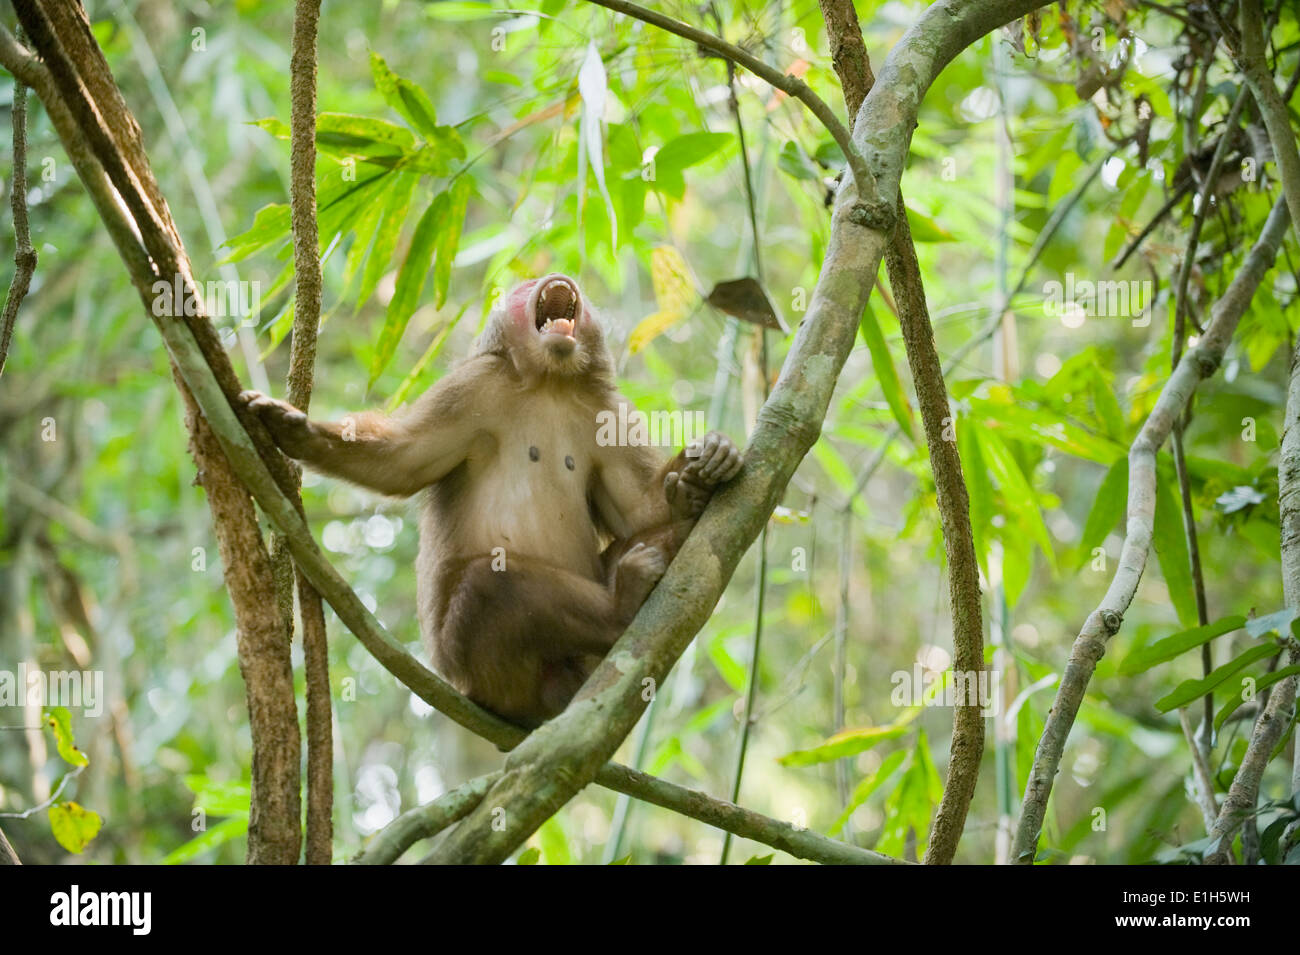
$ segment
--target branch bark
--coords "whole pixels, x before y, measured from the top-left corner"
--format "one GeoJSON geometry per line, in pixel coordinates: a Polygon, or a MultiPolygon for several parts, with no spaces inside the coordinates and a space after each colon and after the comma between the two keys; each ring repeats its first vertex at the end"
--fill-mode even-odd
{"type": "Polygon", "coordinates": [[[0,830],[0,865],[22,865],[21,860],[11,846],[2,830],[0,830]]]}
{"type": "MultiPolygon", "coordinates": [[[[981,597],[978,566],[969,516],[969,501],[956,442],[943,437],[951,420],[950,404],[934,338],[919,264],[901,192],[897,196],[897,217],[893,237],[884,250],[885,264],[894,296],[927,441],[948,564],[954,647],[954,673],[977,689],[984,664],[981,597]]],[[[985,732],[982,701],[977,700],[955,705],[947,783],[933,823],[925,858],[927,865],[952,863],[978,779],[985,732]]],[[[852,0],[820,0],[831,48],[832,61],[840,77],[849,114],[856,116],[875,81],[852,0]]]]}
{"type": "Polygon", "coordinates": [[[1023,800],[1012,859],[1019,864],[1033,864],[1048,800],[1065,744],[1092,675],[1110,637],[1116,633],[1135,594],[1150,551],[1154,519],[1157,453],[1184,412],[1201,380],[1216,372],[1240,319],[1277,254],[1289,223],[1286,202],[1280,198],[1273,208],[1258,240],[1221,298],[1213,305],[1211,321],[1198,343],[1183,356],[1130,449],[1126,536],[1116,572],[1101,603],[1088,617],[1075,640],[1057,694],[1038,745],[1023,800]]]}
{"type": "MultiPolygon", "coordinates": [[[[296,290],[287,387],[288,401],[306,413],[311,399],[322,296],[322,281],[315,189],[317,40],[320,0],[296,0],[290,68],[291,102],[291,219],[296,290]]],[[[306,706],[307,766],[307,814],[305,862],[310,865],[328,865],[332,859],[333,751],[331,700],[327,637],[321,597],[299,569],[293,576],[296,585],[303,638],[306,706]]],[[[272,555],[291,567],[289,552],[280,534],[272,537],[272,555]]]]}
{"type": "MultiPolygon", "coordinates": [[[[712,501],[672,565],[634,621],[565,712],[536,731],[507,758],[504,774],[477,808],[448,835],[434,855],[440,861],[497,862],[504,860],[526,837],[592,779],[634,725],[644,707],[643,690],[655,688],[707,618],[742,554],[756,537],[800,461],[817,439],[838,375],[856,337],[857,328],[889,235],[853,222],[850,190],[840,189],[832,219],[831,235],[817,286],[775,388],[761,410],[741,475],[712,501]],[[493,808],[505,809],[504,826],[494,825],[493,808]]],[[[879,80],[857,114],[853,143],[871,161],[879,195],[895,197],[920,99],[941,70],[960,51],[991,30],[1039,6],[1031,0],[940,0],[908,31],[885,62],[879,80]]]]}
{"type": "Polygon", "coordinates": [[[28,217],[26,167],[26,87],[19,81],[15,81],[12,100],[12,125],[13,171],[11,187],[11,206],[14,223],[15,247],[15,272],[0,313],[0,376],[2,376],[11,344],[18,309],[26,296],[37,264],[37,254],[31,243],[28,217]]]}
{"type": "Polygon", "coordinates": [[[378,833],[362,853],[357,856],[353,863],[364,865],[386,865],[394,863],[404,852],[417,842],[434,836],[466,815],[479,804],[491,784],[500,775],[499,771],[475,778],[433,801],[404,813],[378,833]]]}

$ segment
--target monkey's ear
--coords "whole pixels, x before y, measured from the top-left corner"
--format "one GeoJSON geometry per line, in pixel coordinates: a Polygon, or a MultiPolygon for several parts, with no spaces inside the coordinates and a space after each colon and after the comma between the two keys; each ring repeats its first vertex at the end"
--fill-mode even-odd
{"type": "Polygon", "coordinates": [[[500,311],[495,309],[490,313],[487,323],[472,349],[471,354],[476,356],[481,355],[497,355],[503,357],[508,356],[508,348],[505,336],[505,321],[504,314],[500,311]]]}

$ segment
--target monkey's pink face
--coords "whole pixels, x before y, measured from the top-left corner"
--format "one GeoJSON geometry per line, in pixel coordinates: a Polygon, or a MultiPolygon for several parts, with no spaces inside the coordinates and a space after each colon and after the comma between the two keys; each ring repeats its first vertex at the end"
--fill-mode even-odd
{"type": "Polygon", "coordinates": [[[573,279],[558,273],[553,273],[538,279],[527,281],[514,288],[505,298],[504,306],[508,336],[516,347],[535,355],[539,353],[548,369],[556,371],[579,370],[585,364],[583,352],[600,348],[604,342],[601,330],[577,284],[573,279]]]}

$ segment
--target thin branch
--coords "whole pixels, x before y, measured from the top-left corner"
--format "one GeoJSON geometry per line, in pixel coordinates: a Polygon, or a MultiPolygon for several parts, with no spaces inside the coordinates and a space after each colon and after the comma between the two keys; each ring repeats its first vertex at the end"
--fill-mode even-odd
{"type": "Polygon", "coordinates": [[[1201,812],[1207,833],[1213,829],[1218,810],[1214,797],[1214,783],[1203,750],[1198,744],[1192,728],[1186,707],[1179,707],[1178,714],[1180,725],[1189,748],[1192,764],[1196,803],[1201,812]]]}
{"type": "MultiPolygon", "coordinates": [[[[1188,285],[1202,228],[1232,139],[1243,107],[1249,94],[1248,86],[1243,84],[1231,108],[1216,146],[1202,187],[1175,287],[1175,308],[1173,338],[1171,353],[1171,371],[1181,359],[1186,335],[1187,301],[1188,285]]],[[[1176,476],[1180,493],[1182,517],[1199,625],[1204,626],[1209,622],[1206,592],[1188,470],[1186,464],[1183,442],[1184,427],[1191,414],[1190,408],[1175,424],[1171,437],[1176,476]]],[[[1213,739],[1214,695],[1210,690],[1203,697],[1203,717],[1204,735],[1199,743],[1202,759],[1208,754],[1213,739]]],[[[1207,641],[1201,646],[1202,674],[1208,676],[1213,669],[1212,645],[1207,641]]],[[[1199,103],[1186,128],[1190,139],[1197,124],[1199,103]]],[[[1208,76],[1208,62],[1202,76],[1208,76]]],[[[1207,55],[1212,57],[1214,46],[1207,55]]]]}
{"type": "Polygon", "coordinates": [[[11,186],[11,206],[13,215],[15,242],[15,273],[6,295],[0,318],[0,376],[3,373],[10,347],[18,310],[28,291],[37,263],[37,254],[31,243],[28,219],[26,165],[26,88],[21,81],[15,80],[12,103],[13,176],[11,186]]]}
{"type": "Polygon", "coordinates": [[[1156,490],[1156,454],[1187,407],[1199,382],[1216,371],[1244,311],[1277,255],[1289,222],[1286,203],[1280,198],[1273,208],[1258,241],[1212,311],[1212,319],[1197,345],[1186,353],[1174,371],[1130,449],[1126,538],[1116,572],[1100,605],[1088,617],[1075,640],[1058,691],[1038,745],[1023,800],[1013,856],[1015,863],[1031,864],[1034,860],[1048,800],[1066,742],[1089,681],[1110,637],[1117,632],[1134,597],[1149,554],[1152,539],[1156,490]]]}
{"type": "Polygon", "coordinates": [[[434,836],[462,818],[478,805],[490,786],[500,775],[500,770],[471,780],[431,802],[402,814],[381,830],[354,860],[354,864],[369,865],[386,865],[394,863],[404,852],[417,842],[434,836]]]}
{"type": "MultiPolygon", "coordinates": [[[[748,743],[754,720],[754,710],[761,673],[761,654],[768,569],[768,546],[769,523],[760,531],[754,618],[754,629],[747,675],[747,685],[733,772],[730,798],[733,803],[739,803],[748,743]]],[[[757,202],[746,142],[745,132],[735,88],[735,66],[729,59],[727,69],[730,106],[736,126],[750,226],[750,256],[755,276],[761,285],[766,281],[762,265],[761,244],[757,215],[757,202]]],[[[759,351],[759,372],[764,401],[768,395],[768,362],[766,329],[759,327],[757,331],[759,351]]],[[[732,843],[732,833],[726,832],[721,850],[720,864],[727,865],[732,843]]],[[[715,6],[712,10],[721,32],[721,24],[715,6]]]]}
{"type": "MultiPolygon", "coordinates": [[[[1239,67],[1245,76],[1256,102],[1273,150],[1296,236],[1300,240],[1300,152],[1287,105],[1279,94],[1265,55],[1266,40],[1259,0],[1240,0],[1241,29],[1240,43],[1232,48],[1239,67]]],[[[1292,92],[1295,87],[1292,83],[1287,90],[1292,92]]]]}
{"type": "Polygon", "coordinates": [[[889,865],[907,864],[901,860],[873,851],[859,848],[827,837],[807,828],[790,824],[631,769],[618,764],[608,763],[595,775],[595,781],[608,788],[632,794],[640,799],[709,824],[739,837],[752,840],[801,858],[826,864],[889,865]]]}
{"type": "Polygon", "coordinates": [[[17,854],[12,847],[2,830],[0,830],[0,865],[22,865],[21,861],[17,854]]]}
{"type": "MultiPolygon", "coordinates": [[[[898,195],[895,233],[883,252],[891,288],[895,296],[909,364],[926,434],[948,564],[954,647],[954,672],[978,688],[984,664],[982,611],[978,568],[969,516],[969,501],[956,442],[945,439],[951,417],[950,403],[936,347],[917,256],[901,191],[898,195]]],[[[981,701],[967,701],[955,705],[947,784],[934,820],[925,860],[929,865],[952,863],[976,786],[984,745],[984,719],[981,701]]],[[[820,0],[832,49],[832,60],[840,76],[849,113],[855,117],[875,82],[852,0],[820,0]],[[857,68],[858,75],[845,75],[849,68],[857,68]]]]}
{"type": "MultiPolygon", "coordinates": [[[[1279,95],[1265,57],[1266,40],[1259,0],[1242,0],[1240,5],[1241,41],[1238,62],[1254,95],[1272,147],[1296,236],[1300,240],[1300,151],[1287,104],[1300,81],[1300,68],[1287,86],[1285,99],[1279,95]]],[[[1288,546],[1287,542],[1300,528],[1300,516],[1284,507],[1282,513],[1282,562],[1285,586],[1300,585],[1300,546],[1288,546]]],[[[1293,792],[1300,791],[1300,747],[1297,747],[1293,759],[1291,786],[1293,792]]],[[[1293,607],[1300,607],[1300,592],[1287,593],[1287,603],[1293,607]]]]}
{"type": "Polygon", "coordinates": [[[626,0],[587,0],[594,4],[639,20],[688,40],[748,70],[769,84],[803,103],[830,133],[843,153],[857,187],[858,202],[849,215],[852,220],[863,226],[888,230],[893,221],[894,203],[879,192],[876,178],[848,130],[828,104],[800,79],[781,72],[742,48],[712,34],[626,0]]]}
{"type": "MultiPolygon", "coordinates": [[[[315,191],[317,36],[321,0],[296,0],[290,66],[291,112],[291,218],[296,289],[287,386],[288,402],[306,412],[311,400],[322,294],[322,281],[315,191]]],[[[305,863],[327,866],[332,860],[333,750],[330,681],[327,638],[321,598],[300,570],[294,575],[303,634],[305,683],[308,790],[305,863]]],[[[283,549],[283,565],[289,566],[289,553],[283,549]]],[[[276,554],[278,540],[273,540],[273,558],[276,554]]]]}
{"type": "MultiPolygon", "coordinates": [[[[1229,864],[1232,858],[1231,847],[1233,836],[1246,820],[1255,813],[1262,777],[1282,736],[1293,720],[1298,679],[1293,674],[1274,686],[1267,705],[1255,725],[1252,737],[1210,833],[1217,842],[1205,858],[1206,864],[1229,864]]],[[[1300,657],[1292,653],[1292,663],[1300,662],[1300,657]]]]}

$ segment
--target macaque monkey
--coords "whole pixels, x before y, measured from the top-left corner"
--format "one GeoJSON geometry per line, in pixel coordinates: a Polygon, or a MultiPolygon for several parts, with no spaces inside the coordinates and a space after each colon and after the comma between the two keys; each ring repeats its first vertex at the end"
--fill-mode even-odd
{"type": "Polygon", "coordinates": [[[601,441],[601,411],[628,421],[634,410],[613,383],[613,362],[596,315],[572,278],[554,274],[518,285],[494,308],[472,354],[395,420],[369,412],[329,424],[311,421],[295,407],[252,391],[241,395],[286,453],[316,470],[389,495],[408,496],[424,491],[417,565],[419,619],[434,665],[456,688],[483,706],[521,725],[536,725],[561,711],[633,618],[663,573],[716,487],[732,478],[742,466],[741,452],[727,436],[712,431],[668,461],[648,445],[601,441]]]}

